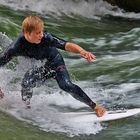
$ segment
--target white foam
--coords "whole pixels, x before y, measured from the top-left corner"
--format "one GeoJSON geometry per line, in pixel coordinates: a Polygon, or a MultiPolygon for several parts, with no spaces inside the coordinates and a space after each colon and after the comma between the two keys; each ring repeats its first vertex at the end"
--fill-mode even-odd
{"type": "Polygon", "coordinates": [[[1,4],[12,7],[14,10],[17,9],[23,10],[26,11],[28,10],[33,11],[40,13],[44,15],[51,15],[55,17],[65,15],[70,16],[74,15],[78,15],[83,16],[89,18],[93,18],[100,19],[99,17],[107,15],[111,15],[115,16],[139,19],[140,18],[140,14],[138,12],[137,14],[132,12],[124,12],[117,7],[112,6],[108,3],[102,0],[95,1],[93,0],[87,0],[89,1],[81,0],[76,1],[70,0],[54,0],[56,1],[48,0],[41,0],[43,1],[35,0],[33,1],[29,0],[23,1],[25,0],[16,1],[18,0],[1,0],[0,3],[1,4]]]}
{"type": "MultiPolygon", "coordinates": [[[[9,83],[9,79],[10,80],[15,77],[14,76],[16,72],[14,72],[10,70],[4,69],[0,69],[0,73],[2,81],[0,84],[5,93],[5,98],[0,101],[0,109],[1,109],[13,115],[17,118],[28,122],[38,126],[41,129],[48,132],[61,132],[65,133],[70,136],[81,135],[85,135],[96,134],[105,128],[99,123],[91,122],[87,123],[85,120],[86,123],[73,122],[67,115],[63,115],[63,112],[67,112],[72,111],[68,109],[70,108],[74,110],[81,110],[82,108],[89,109],[88,108],[85,104],[78,101],[73,98],[67,93],[62,92],[53,82],[53,87],[49,88],[50,87],[43,86],[39,88],[34,89],[34,95],[31,101],[31,106],[33,107],[29,110],[25,109],[23,104],[21,100],[20,91],[21,87],[20,86],[20,82],[14,83],[9,83]],[[49,94],[49,93],[53,93],[54,94],[49,94]],[[4,85],[9,85],[7,86],[4,85]]],[[[80,82],[75,82],[79,85],[86,91],[91,98],[97,101],[103,100],[105,101],[112,101],[113,103],[115,99],[116,97],[116,99],[126,91],[126,92],[130,91],[139,87],[139,84],[129,84],[129,88],[128,89],[128,84],[124,84],[119,87],[114,88],[106,90],[105,91],[100,89],[100,86],[96,86],[96,89],[93,83],[91,81],[87,81],[83,82],[79,81],[80,82]],[[113,95],[110,93],[114,93],[113,95]]],[[[118,102],[121,102],[120,98],[118,102]]],[[[112,105],[111,102],[110,102],[110,106],[112,105]]]]}
{"type": "Polygon", "coordinates": [[[61,90],[56,86],[54,84],[54,90],[42,86],[40,89],[38,88],[34,90],[35,93],[31,101],[31,106],[33,107],[29,110],[25,109],[25,107],[21,100],[20,89],[21,89],[20,84],[20,82],[14,83],[10,83],[16,72],[14,72],[10,70],[4,69],[0,69],[0,75],[2,75],[1,79],[3,81],[0,85],[5,94],[5,98],[0,101],[0,109],[5,111],[13,115],[17,118],[28,122],[38,126],[41,129],[48,132],[49,131],[61,132],[65,133],[70,136],[72,136],[82,134],[95,134],[102,130],[103,128],[100,123],[93,123],[95,122],[87,123],[76,123],[71,120],[70,121],[68,116],[64,116],[62,112],[64,112],[66,107],[67,108],[79,109],[86,106],[85,104],[78,101],[73,98],[68,94],[60,94],[61,90]],[[52,92],[56,92],[53,94],[48,94],[47,91],[49,92],[49,89],[51,93],[52,92]],[[61,108],[61,112],[59,109],[57,108],[61,108]]]}
{"type": "MultiPolygon", "coordinates": [[[[7,47],[13,41],[6,35],[6,33],[2,33],[2,32],[0,32],[0,45],[1,47],[7,47]]],[[[1,49],[1,48],[0,48],[1,49]]],[[[2,50],[1,51],[2,51],[2,50]]]]}
{"type": "MultiPolygon", "coordinates": [[[[95,134],[102,130],[103,128],[100,123],[96,123],[92,122],[88,123],[76,123],[71,120],[69,120],[69,117],[65,115],[65,116],[54,108],[49,106],[53,101],[51,103],[49,96],[50,95],[45,96],[40,94],[35,98],[32,101],[32,109],[29,110],[25,109],[19,98],[19,96],[20,92],[9,92],[10,95],[5,95],[7,96],[1,103],[0,107],[2,107],[2,109],[13,115],[19,119],[29,122],[33,123],[35,125],[39,126],[40,128],[41,129],[48,132],[50,131],[61,132],[68,134],[70,136],[72,136],[82,134],[95,134]]],[[[56,95],[55,101],[58,102],[61,100],[60,97],[66,100],[67,97],[60,95],[61,96],[56,95]]],[[[74,106],[79,106],[74,103],[74,102],[72,103],[76,105],[74,106]]]]}

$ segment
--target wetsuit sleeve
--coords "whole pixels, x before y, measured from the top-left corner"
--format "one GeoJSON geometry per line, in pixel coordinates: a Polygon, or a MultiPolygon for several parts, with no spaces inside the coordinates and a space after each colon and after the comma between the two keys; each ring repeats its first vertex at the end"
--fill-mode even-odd
{"type": "Polygon", "coordinates": [[[15,56],[19,56],[21,54],[20,47],[23,42],[22,39],[22,35],[20,35],[9,45],[10,46],[6,48],[2,54],[0,54],[0,66],[2,66],[6,64],[8,62],[15,56]]]}
{"type": "Polygon", "coordinates": [[[65,45],[67,41],[64,40],[59,38],[54,35],[49,33],[45,33],[45,35],[48,41],[49,39],[51,46],[55,47],[59,49],[65,50],[65,45]]]}
{"type": "Polygon", "coordinates": [[[15,50],[13,48],[13,44],[14,46],[13,42],[1,55],[0,53],[0,66],[3,66],[4,65],[11,60],[14,55],[15,57],[15,50]]]}

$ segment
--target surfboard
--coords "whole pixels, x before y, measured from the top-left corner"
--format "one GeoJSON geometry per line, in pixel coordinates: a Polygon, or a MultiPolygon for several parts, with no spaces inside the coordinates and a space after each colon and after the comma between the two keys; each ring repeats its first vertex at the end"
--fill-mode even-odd
{"type": "Polygon", "coordinates": [[[97,117],[95,113],[93,112],[72,112],[66,113],[64,114],[70,118],[68,119],[70,119],[75,122],[104,122],[116,120],[126,118],[137,115],[139,114],[140,116],[140,108],[134,108],[136,109],[121,110],[111,111],[107,111],[104,116],[100,117],[97,117]]]}

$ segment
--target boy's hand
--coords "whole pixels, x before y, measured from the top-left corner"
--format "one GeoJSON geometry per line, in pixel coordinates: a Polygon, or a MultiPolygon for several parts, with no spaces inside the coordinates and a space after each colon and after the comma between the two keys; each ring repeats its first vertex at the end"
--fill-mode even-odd
{"type": "Polygon", "coordinates": [[[87,59],[88,62],[91,62],[95,60],[96,58],[97,57],[90,52],[83,50],[80,52],[80,54],[83,58],[87,59]]]}
{"type": "Polygon", "coordinates": [[[105,114],[106,110],[106,109],[98,105],[97,104],[94,110],[97,116],[100,117],[101,117],[105,114]]]}

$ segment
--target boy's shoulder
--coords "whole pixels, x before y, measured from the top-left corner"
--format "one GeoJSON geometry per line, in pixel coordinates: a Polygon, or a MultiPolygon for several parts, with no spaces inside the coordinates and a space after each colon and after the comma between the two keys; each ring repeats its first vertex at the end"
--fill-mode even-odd
{"type": "Polygon", "coordinates": [[[51,33],[47,32],[49,31],[44,31],[44,37],[47,38],[51,37],[51,33]]]}
{"type": "Polygon", "coordinates": [[[19,34],[13,42],[14,44],[22,42],[26,41],[25,40],[25,38],[23,34],[19,34]]]}
{"type": "Polygon", "coordinates": [[[17,48],[23,44],[25,43],[23,42],[26,42],[25,38],[23,34],[19,34],[11,44],[9,47],[12,49],[13,47],[13,49],[17,48]]]}
{"type": "Polygon", "coordinates": [[[53,36],[50,32],[46,31],[44,31],[44,35],[43,36],[44,40],[48,42],[48,41],[52,41],[53,40],[53,36]]]}

